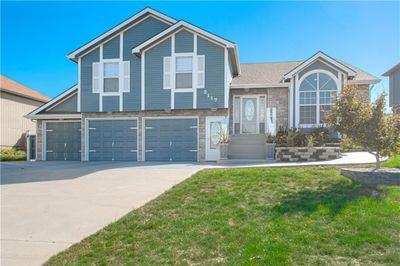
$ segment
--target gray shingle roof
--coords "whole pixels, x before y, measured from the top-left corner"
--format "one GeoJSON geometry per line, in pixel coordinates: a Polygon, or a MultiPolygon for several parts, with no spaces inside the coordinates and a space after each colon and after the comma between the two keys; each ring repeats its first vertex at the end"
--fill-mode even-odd
{"type": "MultiPolygon", "coordinates": [[[[290,61],[288,62],[282,62],[260,63],[241,64],[241,76],[236,77],[232,80],[232,85],[253,84],[276,83],[282,82],[282,77],[304,61],[290,61]]],[[[337,60],[341,63],[352,69],[358,73],[354,80],[357,81],[379,81],[378,78],[370,74],[342,61],[337,60]]]]}

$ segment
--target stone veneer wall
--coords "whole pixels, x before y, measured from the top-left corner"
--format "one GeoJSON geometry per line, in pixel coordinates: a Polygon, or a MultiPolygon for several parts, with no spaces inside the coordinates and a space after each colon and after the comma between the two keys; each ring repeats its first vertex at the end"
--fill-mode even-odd
{"type": "MultiPolygon", "coordinates": [[[[207,116],[228,116],[228,109],[222,109],[213,110],[207,109],[198,109],[196,110],[173,110],[169,112],[163,111],[154,111],[132,112],[98,113],[83,113],[81,123],[81,160],[84,161],[86,157],[85,150],[86,145],[85,138],[85,122],[87,118],[95,118],[126,117],[133,117],[138,118],[138,160],[142,160],[142,118],[147,117],[165,117],[194,116],[199,117],[199,161],[205,161],[205,149],[206,129],[205,120],[207,116]]],[[[37,120],[37,160],[42,160],[42,143],[43,139],[42,120],[37,120]]]]}
{"type": "Polygon", "coordinates": [[[320,161],[325,160],[336,159],[340,157],[340,149],[337,147],[276,147],[276,159],[280,161],[291,161],[289,162],[298,161],[320,161]]]}
{"type": "Polygon", "coordinates": [[[43,152],[42,154],[43,146],[43,127],[42,129],[43,124],[42,121],[44,120],[37,120],[36,125],[36,160],[42,160],[43,152]]]}
{"type": "Polygon", "coordinates": [[[82,120],[82,135],[81,148],[82,152],[81,156],[82,160],[85,160],[85,145],[86,147],[85,138],[85,120],[88,118],[98,118],[105,117],[103,118],[116,117],[134,117],[138,118],[138,161],[142,160],[142,134],[143,122],[142,118],[147,117],[166,117],[193,116],[199,116],[199,160],[204,162],[205,158],[205,149],[206,129],[205,120],[207,116],[227,116],[228,112],[227,109],[221,109],[213,110],[207,109],[187,110],[173,110],[169,112],[163,111],[154,111],[132,112],[122,112],[108,113],[83,113],[82,120]]]}
{"type": "Polygon", "coordinates": [[[370,98],[369,91],[369,85],[367,84],[361,84],[357,85],[357,94],[361,96],[365,96],[368,100],[370,98]]]}
{"type": "Polygon", "coordinates": [[[287,128],[288,126],[288,88],[284,87],[280,88],[268,88],[246,89],[230,89],[229,112],[229,130],[230,134],[233,134],[233,97],[240,95],[256,95],[258,94],[267,96],[266,101],[266,107],[272,108],[276,108],[277,131],[280,126],[287,128]]]}

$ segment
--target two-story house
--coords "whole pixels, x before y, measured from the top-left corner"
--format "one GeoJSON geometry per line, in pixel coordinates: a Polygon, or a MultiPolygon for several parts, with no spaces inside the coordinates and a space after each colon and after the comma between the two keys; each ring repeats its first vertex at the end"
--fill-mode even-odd
{"type": "Polygon", "coordinates": [[[398,63],[390,69],[383,74],[382,75],[382,76],[389,77],[389,106],[393,108],[394,111],[399,112],[400,112],[400,63],[398,63]]]}
{"type": "Polygon", "coordinates": [[[37,158],[44,160],[73,160],[202,161],[219,159],[219,130],[227,127],[233,142],[247,141],[245,145],[253,145],[255,149],[240,149],[230,154],[230,158],[263,158],[265,150],[255,148],[265,143],[264,133],[274,134],[279,127],[315,127],[323,124],[324,113],[330,109],[332,99],[347,83],[358,84],[361,93],[369,94],[370,85],[379,82],[377,78],[355,67],[319,52],[304,61],[254,64],[240,64],[237,44],[182,20],[176,20],[150,8],[146,8],[69,54],[68,58],[78,64],[78,83],[46,104],[27,115],[37,121],[37,158]]]}

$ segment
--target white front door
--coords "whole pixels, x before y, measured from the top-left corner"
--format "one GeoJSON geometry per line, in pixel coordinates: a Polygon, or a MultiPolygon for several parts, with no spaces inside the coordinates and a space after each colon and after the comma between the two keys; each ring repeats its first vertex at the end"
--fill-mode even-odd
{"type": "Polygon", "coordinates": [[[221,116],[210,116],[206,117],[206,160],[209,161],[215,161],[220,159],[219,142],[219,134],[221,130],[221,128],[225,130],[226,130],[225,117],[221,116]]]}

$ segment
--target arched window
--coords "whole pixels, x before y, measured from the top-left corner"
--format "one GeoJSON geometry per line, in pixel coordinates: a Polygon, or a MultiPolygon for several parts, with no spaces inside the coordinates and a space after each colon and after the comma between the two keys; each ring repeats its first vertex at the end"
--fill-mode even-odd
{"type": "Polygon", "coordinates": [[[338,90],[335,80],[327,74],[318,72],[309,75],[301,82],[299,92],[299,108],[300,114],[299,121],[300,125],[315,125],[324,123],[324,117],[326,112],[330,111],[331,107],[334,98],[337,94],[338,90]]]}

